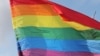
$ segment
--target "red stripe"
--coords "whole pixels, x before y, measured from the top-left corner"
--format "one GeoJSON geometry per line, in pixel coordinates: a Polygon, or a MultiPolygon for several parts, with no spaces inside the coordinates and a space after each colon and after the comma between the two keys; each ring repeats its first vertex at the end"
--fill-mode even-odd
{"type": "Polygon", "coordinates": [[[52,51],[45,50],[39,49],[32,49],[28,50],[24,50],[23,52],[23,56],[100,56],[100,54],[95,54],[87,52],[64,52],[52,51]]]}
{"type": "Polygon", "coordinates": [[[11,6],[18,5],[27,4],[28,5],[33,4],[31,5],[36,4],[48,4],[47,1],[48,0],[10,0],[11,6]]]}
{"type": "Polygon", "coordinates": [[[77,22],[84,25],[91,27],[91,28],[100,29],[100,22],[97,21],[92,18],[89,17],[81,13],[75,11],[66,7],[60,5],[52,2],[48,2],[51,4],[55,6],[61,11],[62,11],[62,14],[60,14],[66,22],[66,19],[68,22],[68,20],[77,22]]]}

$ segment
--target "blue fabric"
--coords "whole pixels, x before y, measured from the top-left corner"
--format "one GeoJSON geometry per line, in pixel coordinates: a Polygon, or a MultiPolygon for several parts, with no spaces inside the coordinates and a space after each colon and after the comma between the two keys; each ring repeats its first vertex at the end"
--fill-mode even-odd
{"type": "Polygon", "coordinates": [[[100,41],[98,40],[86,40],[88,41],[84,40],[62,40],[50,39],[46,39],[39,37],[41,38],[37,38],[33,37],[34,38],[30,37],[26,37],[26,38],[21,39],[17,42],[20,44],[21,48],[21,50],[32,49],[39,49],[52,50],[56,51],[69,52],[89,52],[96,53],[100,53],[100,47],[99,49],[100,45],[100,41]]]}

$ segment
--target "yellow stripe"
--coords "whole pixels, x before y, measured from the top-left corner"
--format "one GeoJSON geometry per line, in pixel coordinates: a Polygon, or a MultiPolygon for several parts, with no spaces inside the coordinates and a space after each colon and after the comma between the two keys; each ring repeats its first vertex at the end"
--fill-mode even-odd
{"type": "Polygon", "coordinates": [[[69,25],[62,21],[61,17],[59,16],[17,16],[19,17],[14,17],[13,20],[14,28],[21,27],[31,26],[42,27],[54,27],[52,28],[56,27],[60,28],[65,27],[69,27],[69,25]]]}
{"type": "Polygon", "coordinates": [[[33,26],[40,27],[45,27],[54,28],[58,28],[71,27],[75,28],[77,30],[86,30],[90,29],[90,28],[77,23],[68,21],[63,21],[61,17],[59,16],[17,16],[19,17],[15,17],[13,18],[13,22],[14,26],[13,24],[14,28],[21,27],[33,26]]]}
{"type": "Polygon", "coordinates": [[[68,22],[67,20],[66,24],[69,24],[71,27],[76,29],[77,30],[86,30],[91,29],[91,28],[81,24],[77,23],[73,21],[74,22],[70,21],[68,22]]]}

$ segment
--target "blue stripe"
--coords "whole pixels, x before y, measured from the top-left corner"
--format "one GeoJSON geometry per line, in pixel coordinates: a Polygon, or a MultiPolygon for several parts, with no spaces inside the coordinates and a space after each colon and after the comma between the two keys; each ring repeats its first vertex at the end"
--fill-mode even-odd
{"type": "Polygon", "coordinates": [[[70,52],[89,52],[96,53],[100,53],[100,40],[61,40],[51,39],[37,38],[33,37],[35,38],[29,37],[25,37],[27,38],[24,38],[20,40],[18,40],[19,45],[20,43],[21,49],[21,50],[32,49],[30,48],[35,49],[35,48],[38,49],[36,48],[40,49],[51,50],[57,51],[70,52]]]}

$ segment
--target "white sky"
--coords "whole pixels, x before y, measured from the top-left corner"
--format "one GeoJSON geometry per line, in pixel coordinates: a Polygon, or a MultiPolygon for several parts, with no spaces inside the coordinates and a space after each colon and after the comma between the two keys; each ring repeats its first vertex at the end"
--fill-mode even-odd
{"type": "Polygon", "coordinates": [[[17,56],[17,51],[16,47],[17,49],[16,45],[15,36],[13,32],[11,22],[10,10],[9,6],[10,8],[9,3],[8,1],[10,0],[0,0],[0,56],[17,56]]]}

